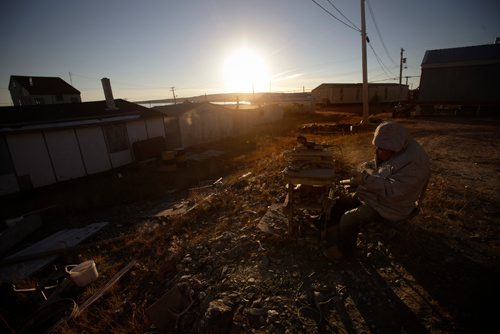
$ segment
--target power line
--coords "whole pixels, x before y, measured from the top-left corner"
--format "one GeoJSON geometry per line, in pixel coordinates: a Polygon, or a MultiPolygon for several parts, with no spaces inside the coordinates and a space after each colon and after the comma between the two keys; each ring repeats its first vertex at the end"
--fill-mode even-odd
{"type": "Polygon", "coordinates": [[[381,67],[381,68],[386,74],[386,75],[390,76],[390,75],[394,76],[394,73],[386,66],[378,55],[375,50],[371,44],[372,43],[368,43],[373,53],[374,54],[377,61],[381,67]]]}
{"type": "Polygon", "coordinates": [[[356,30],[354,31],[360,32],[360,29],[359,29],[348,24],[340,19],[334,15],[329,11],[318,3],[318,2],[314,0],[310,0],[313,2],[327,13],[336,20],[340,22],[351,29],[356,30]]]}
{"type": "Polygon", "coordinates": [[[377,82],[388,81],[395,81],[399,79],[397,78],[385,78],[387,79],[373,80],[369,82],[372,83],[377,82]]]}
{"type": "Polygon", "coordinates": [[[335,6],[331,0],[327,0],[334,9],[343,17],[354,27],[359,31],[361,30],[348,18],[335,6]]]}
{"type": "Polygon", "coordinates": [[[370,2],[367,0],[369,10],[375,27],[378,35],[380,39],[382,45],[389,59],[390,59],[394,66],[397,66],[396,62],[393,59],[388,51],[379,29],[373,12],[370,2]]]}

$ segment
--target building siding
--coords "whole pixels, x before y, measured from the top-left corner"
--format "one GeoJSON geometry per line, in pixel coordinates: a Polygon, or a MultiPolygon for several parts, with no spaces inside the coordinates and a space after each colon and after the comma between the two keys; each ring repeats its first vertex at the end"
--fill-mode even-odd
{"type": "MultiPolygon", "coordinates": [[[[316,102],[320,104],[355,104],[362,103],[362,84],[323,84],[312,90],[312,94],[316,102]]],[[[388,103],[395,103],[399,101],[404,101],[408,99],[408,85],[388,84],[369,84],[368,90],[369,102],[388,103]]]]}
{"type": "Polygon", "coordinates": [[[423,69],[420,84],[419,103],[426,104],[500,104],[500,64],[487,66],[447,67],[423,69]]]}
{"type": "Polygon", "coordinates": [[[75,133],[72,129],[65,130],[46,132],[45,135],[47,145],[57,179],[57,181],[64,181],[84,176],[86,175],[80,151],[75,133]]]}
{"type": "Polygon", "coordinates": [[[76,129],[80,148],[86,168],[87,174],[96,174],[111,169],[111,165],[110,158],[108,154],[104,137],[101,127],[86,127],[82,128],[76,129]]]}
{"type": "Polygon", "coordinates": [[[19,177],[25,176],[29,176],[31,183],[35,188],[55,183],[56,181],[52,165],[43,134],[40,131],[35,133],[17,134],[7,136],[7,141],[15,168],[19,177]]]}

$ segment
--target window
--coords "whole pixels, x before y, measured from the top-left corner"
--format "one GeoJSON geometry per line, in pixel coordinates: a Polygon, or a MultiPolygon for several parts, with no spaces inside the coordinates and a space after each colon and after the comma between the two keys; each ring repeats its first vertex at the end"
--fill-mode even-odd
{"type": "Polygon", "coordinates": [[[63,95],[57,95],[55,96],[56,100],[56,101],[61,102],[64,100],[63,97],[63,95]]]}
{"type": "Polygon", "coordinates": [[[37,105],[43,105],[44,103],[44,99],[41,97],[36,97],[38,98],[34,98],[34,104],[37,105]]]}
{"type": "Polygon", "coordinates": [[[112,153],[118,152],[129,149],[128,142],[126,128],[124,124],[118,124],[114,125],[105,126],[104,129],[105,134],[108,144],[109,152],[112,153]]]}

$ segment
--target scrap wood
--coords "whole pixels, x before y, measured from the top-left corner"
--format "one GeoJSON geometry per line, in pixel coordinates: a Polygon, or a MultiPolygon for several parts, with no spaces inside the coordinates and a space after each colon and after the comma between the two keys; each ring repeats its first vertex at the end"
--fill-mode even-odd
{"type": "MultiPolygon", "coordinates": [[[[70,247],[75,246],[96,233],[108,224],[108,222],[101,222],[88,225],[82,228],[68,229],[61,230],[38,242],[6,258],[6,260],[14,258],[18,256],[25,256],[35,254],[46,251],[61,248],[61,244],[65,247],[70,247]]],[[[15,279],[24,279],[28,277],[33,273],[41,269],[56,259],[56,255],[49,257],[45,257],[41,259],[28,261],[23,263],[5,267],[0,270],[0,281],[9,281],[15,279]]]]}
{"type": "Polygon", "coordinates": [[[146,314],[149,320],[161,331],[166,330],[170,319],[175,319],[175,327],[177,328],[179,319],[191,308],[194,303],[194,301],[191,294],[188,295],[189,299],[188,301],[176,285],[173,288],[163,295],[146,310],[146,314]]]}
{"type": "Polygon", "coordinates": [[[75,313],[74,318],[78,317],[83,311],[96,301],[106,292],[119,280],[133,267],[137,264],[137,260],[133,260],[126,266],[116,274],[102,287],[93,295],[89,298],[79,307],[77,312],[75,313]]]}
{"type": "Polygon", "coordinates": [[[65,253],[74,252],[82,249],[83,248],[90,248],[95,246],[99,246],[123,240],[132,237],[132,235],[127,235],[116,237],[111,239],[103,240],[71,247],[63,247],[55,249],[42,252],[29,254],[25,255],[20,255],[13,257],[11,257],[0,260],[0,267],[14,264],[26,261],[42,258],[49,256],[65,253]]]}
{"type": "Polygon", "coordinates": [[[32,213],[34,214],[25,215],[18,217],[14,219],[6,220],[7,229],[3,230],[0,234],[0,255],[2,255],[18,244],[36,230],[42,225],[42,219],[41,215],[37,213],[32,213]]]}
{"type": "Polygon", "coordinates": [[[197,207],[204,202],[209,200],[211,197],[215,195],[215,193],[211,193],[211,194],[207,196],[190,208],[185,212],[186,214],[193,210],[197,207]]]}
{"type": "Polygon", "coordinates": [[[216,187],[222,185],[222,177],[221,177],[212,183],[208,185],[197,187],[189,188],[190,191],[199,190],[216,187]]]}
{"type": "MultiPolygon", "coordinates": [[[[202,203],[210,199],[216,193],[211,193],[211,194],[207,196],[197,203],[188,209],[186,209],[186,204],[184,203],[176,204],[154,215],[154,217],[174,217],[184,215],[190,212],[200,205],[202,203]]],[[[207,187],[214,187],[211,185],[207,187]]],[[[216,185],[216,183],[213,184],[216,185]]]]}

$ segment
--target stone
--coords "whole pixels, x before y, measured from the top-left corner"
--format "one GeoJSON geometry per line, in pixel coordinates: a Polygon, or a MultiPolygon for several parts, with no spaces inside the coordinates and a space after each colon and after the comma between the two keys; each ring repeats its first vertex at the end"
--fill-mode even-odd
{"type": "Polygon", "coordinates": [[[204,315],[203,323],[201,333],[208,334],[220,334],[231,333],[233,322],[233,312],[232,305],[225,300],[221,299],[217,299],[210,302],[204,315]]]}
{"type": "Polygon", "coordinates": [[[257,328],[261,326],[266,323],[267,316],[268,314],[268,310],[264,308],[257,308],[251,307],[246,309],[245,308],[244,312],[247,316],[247,318],[249,322],[252,327],[257,328]]]}

